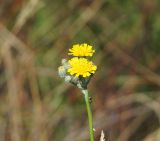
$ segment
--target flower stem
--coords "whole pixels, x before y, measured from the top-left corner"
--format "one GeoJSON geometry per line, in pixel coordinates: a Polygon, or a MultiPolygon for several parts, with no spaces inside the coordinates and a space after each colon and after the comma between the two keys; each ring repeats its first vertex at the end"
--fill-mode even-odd
{"type": "Polygon", "coordinates": [[[82,90],[83,95],[84,94],[86,105],[88,116],[89,127],[90,135],[90,140],[93,141],[94,141],[94,135],[93,126],[92,115],[90,103],[88,94],[88,90],[82,90]]]}

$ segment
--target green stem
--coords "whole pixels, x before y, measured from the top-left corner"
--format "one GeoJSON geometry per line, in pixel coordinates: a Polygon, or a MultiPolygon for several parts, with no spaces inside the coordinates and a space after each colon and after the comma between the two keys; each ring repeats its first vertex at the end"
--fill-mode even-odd
{"type": "Polygon", "coordinates": [[[82,90],[82,92],[84,95],[87,109],[88,117],[89,124],[90,138],[91,141],[94,141],[94,135],[93,126],[92,115],[90,103],[88,94],[88,90],[82,90]]]}

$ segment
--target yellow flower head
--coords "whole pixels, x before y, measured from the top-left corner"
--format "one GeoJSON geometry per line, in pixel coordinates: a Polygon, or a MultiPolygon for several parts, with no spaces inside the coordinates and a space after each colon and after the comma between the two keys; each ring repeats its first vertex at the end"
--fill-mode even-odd
{"type": "Polygon", "coordinates": [[[73,45],[73,46],[70,50],[69,48],[69,53],[67,54],[79,57],[83,57],[92,56],[95,51],[95,50],[91,48],[93,47],[85,43],[83,44],[77,44],[73,45]]]}
{"type": "Polygon", "coordinates": [[[75,75],[77,77],[81,76],[83,77],[87,77],[91,75],[92,74],[94,74],[97,68],[92,62],[87,60],[86,58],[81,58],[75,57],[70,60],[69,61],[70,66],[71,66],[68,70],[68,71],[71,75],[75,75]]]}

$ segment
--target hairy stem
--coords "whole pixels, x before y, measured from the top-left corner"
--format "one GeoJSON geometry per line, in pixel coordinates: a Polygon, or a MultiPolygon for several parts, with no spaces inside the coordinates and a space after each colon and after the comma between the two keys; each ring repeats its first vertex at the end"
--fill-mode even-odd
{"type": "Polygon", "coordinates": [[[94,141],[94,135],[93,126],[92,115],[90,103],[88,94],[88,90],[82,90],[83,95],[84,94],[86,105],[88,116],[89,127],[90,135],[90,140],[93,141],[94,141]]]}

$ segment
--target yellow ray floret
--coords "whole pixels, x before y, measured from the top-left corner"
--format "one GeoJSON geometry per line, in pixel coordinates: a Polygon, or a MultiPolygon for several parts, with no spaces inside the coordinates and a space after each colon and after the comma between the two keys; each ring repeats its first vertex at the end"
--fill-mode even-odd
{"type": "Polygon", "coordinates": [[[83,77],[87,77],[91,75],[92,74],[94,74],[97,68],[97,66],[95,66],[92,62],[87,60],[86,58],[81,58],[75,57],[70,60],[69,61],[70,66],[71,66],[68,70],[68,71],[71,75],[75,75],[77,77],[81,76],[83,77]]]}
{"type": "Polygon", "coordinates": [[[69,48],[69,53],[67,54],[79,57],[83,57],[92,56],[95,51],[92,47],[92,46],[89,45],[85,43],[83,44],[77,44],[73,45],[73,46],[70,50],[69,48]]]}

